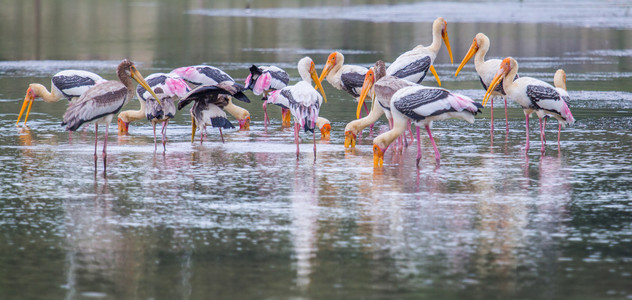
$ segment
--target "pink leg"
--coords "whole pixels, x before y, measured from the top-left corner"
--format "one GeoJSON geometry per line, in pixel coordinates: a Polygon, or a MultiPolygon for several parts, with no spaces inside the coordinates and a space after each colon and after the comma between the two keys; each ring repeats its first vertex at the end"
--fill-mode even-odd
{"type": "Polygon", "coordinates": [[[372,136],[373,134],[374,123],[369,126],[370,128],[370,130],[369,135],[372,136]]]}
{"type": "Polygon", "coordinates": [[[540,123],[540,127],[541,143],[541,152],[543,153],[545,150],[545,146],[544,148],[545,143],[544,136],[544,130],[543,123],[542,119],[539,119],[540,123]]]}
{"type": "Polygon", "coordinates": [[[366,103],[365,101],[363,104],[366,115],[369,115],[369,111],[366,103]]]}
{"type": "Polygon", "coordinates": [[[427,131],[429,137],[434,149],[435,153],[435,157],[437,164],[438,166],[440,162],[440,155],[433,137],[431,133],[431,131],[429,125],[426,125],[425,127],[427,131]]]}
{"type": "Polygon", "coordinates": [[[417,144],[417,152],[418,150],[417,157],[417,166],[419,166],[419,163],[422,156],[421,151],[420,133],[420,127],[418,126],[416,126],[417,144]]]}
{"type": "Polygon", "coordinates": [[[264,126],[267,127],[268,122],[267,105],[267,101],[268,100],[264,101],[262,107],[263,107],[264,115],[264,126]]]}
{"type": "Polygon", "coordinates": [[[103,151],[102,155],[105,160],[107,156],[107,148],[108,132],[109,124],[106,124],[105,130],[105,134],[104,143],[103,151]]]}
{"type": "Polygon", "coordinates": [[[494,97],[492,97],[490,103],[491,101],[491,110],[490,108],[491,116],[491,136],[493,140],[494,124],[494,97]]]}
{"type": "Polygon", "coordinates": [[[206,133],[206,125],[202,125],[202,128],[200,128],[200,140],[201,142],[199,143],[203,144],[204,136],[205,131],[206,133]]]}
{"type": "Polygon", "coordinates": [[[295,121],[294,133],[294,137],[296,146],[296,157],[298,161],[299,159],[299,135],[300,125],[295,121]]]}
{"type": "Polygon", "coordinates": [[[409,118],[408,123],[408,128],[410,135],[411,142],[415,140],[414,139],[412,128],[412,122],[409,118]]]}
{"type": "Polygon", "coordinates": [[[222,129],[223,128],[219,127],[219,130],[222,142],[223,144],[225,142],[224,139],[222,131],[222,129]]]}
{"type": "Polygon", "coordinates": [[[561,129],[561,123],[559,123],[558,126],[558,146],[560,145],[560,141],[561,129]]]}
{"type": "Polygon", "coordinates": [[[155,149],[154,149],[156,152],[157,148],[156,133],[156,123],[154,122],[152,122],[153,127],[153,131],[154,141],[155,149]]]}
{"type": "Polygon", "coordinates": [[[315,140],[315,132],[316,126],[315,122],[312,122],[312,125],[314,129],[313,134],[314,153],[314,163],[316,160],[316,154],[317,150],[315,140]]]}
{"type": "Polygon", "coordinates": [[[162,135],[163,152],[164,151],[166,151],[166,140],[167,142],[166,134],[166,130],[169,120],[167,120],[163,122],[162,135]]]}
{"type": "Polygon", "coordinates": [[[529,115],[527,114],[525,115],[526,123],[526,149],[524,150],[528,151],[529,147],[529,115]]]}
{"type": "MultiPolygon", "coordinates": [[[[544,131],[546,127],[547,119],[549,119],[545,117],[543,121],[543,130],[541,127],[541,134],[543,137],[544,145],[546,145],[546,137],[544,131]]],[[[541,138],[542,140],[542,137],[541,138]]]]}
{"type": "Polygon", "coordinates": [[[95,123],[95,147],[94,156],[95,162],[97,159],[97,152],[98,136],[98,123],[95,123]]]}
{"type": "Polygon", "coordinates": [[[508,132],[508,121],[507,104],[507,98],[508,97],[504,96],[504,104],[505,112],[506,128],[506,132],[508,132]]]}

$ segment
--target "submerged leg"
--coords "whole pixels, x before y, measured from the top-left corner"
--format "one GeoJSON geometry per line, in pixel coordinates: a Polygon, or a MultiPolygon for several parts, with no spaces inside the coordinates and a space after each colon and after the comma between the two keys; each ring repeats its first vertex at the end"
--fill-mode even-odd
{"type": "Polygon", "coordinates": [[[542,119],[539,119],[540,127],[541,145],[541,152],[543,153],[545,150],[545,145],[544,130],[543,123],[542,119]]]}
{"type": "Polygon", "coordinates": [[[166,135],[166,131],[169,120],[167,120],[163,122],[162,134],[162,138],[163,150],[166,151],[166,143],[167,139],[166,135]]]}
{"type": "Polygon", "coordinates": [[[103,151],[102,155],[105,160],[107,156],[107,150],[108,132],[109,124],[106,124],[105,130],[105,134],[104,143],[103,151]]]}
{"type": "Polygon", "coordinates": [[[300,125],[295,120],[294,133],[294,138],[296,146],[296,159],[299,160],[299,133],[300,125]]]}
{"type": "Polygon", "coordinates": [[[222,131],[222,129],[223,128],[219,127],[220,136],[221,136],[222,143],[225,143],[222,131]]]}
{"type": "Polygon", "coordinates": [[[420,127],[418,126],[416,126],[417,145],[417,155],[416,162],[418,167],[419,165],[419,163],[422,156],[421,151],[420,133],[420,127]]]}
{"type": "Polygon", "coordinates": [[[507,98],[508,97],[504,96],[504,103],[505,113],[506,127],[506,131],[507,133],[509,129],[508,128],[508,121],[507,104],[507,98]]]}
{"type": "Polygon", "coordinates": [[[530,150],[529,149],[529,115],[527,114],[525,114],[526,124],[526,151],[530,150]]]}
{"type": "Polygon", "coordinates": [[[315,139],[315,133],[316,125],[314,121],[312,124],[312,125],[314,129],[313,134],[314,153],[314,163],[316,160],[316,156],[317,152],[315,139]]]}
{"type": "Polygon", "coordinates": [[[267,106],[267,100],[263,102],[262,106],[264,113],[264,126],[267,127],[268,123],[269,119],[268,121],[267,106]]]}
{"type": "Polygon", "coordinates": [[[427,131],[429,137],[435,152],[435,157],[437,164],[438,166],[440,162],[440,154],[437,147],[431,132],[429,125],[426,125],[425,127],[427,131]]]}
{"type": "Polygon", "coordinates": [[[95,123],[95,146],[94,156],[95,162],[97,159],[97,152],[98,136],[98,123],[95,123]]]}
{"type": "Polygon", "coordinates": [[[560,144],[560,139],[561,131],[561,127],[562,123],[560,121],[558,124],[558,147],[560,144]]]}
{"type": "Polygon", "coordinates": [[[492,97],[490,103],[491,101],[491,106],[490,110],[491,116],[491,128],[490,130],[491,138],[493,141],[494,127],[494,97],[492,97]]]}
{"type": "Polygon", "coordinates": [[[156,123],[154,122],[152,122],[153,130],[154,141],[155,149],[154,149],[156,152],[157,148],[156,133],[156,123]]]}

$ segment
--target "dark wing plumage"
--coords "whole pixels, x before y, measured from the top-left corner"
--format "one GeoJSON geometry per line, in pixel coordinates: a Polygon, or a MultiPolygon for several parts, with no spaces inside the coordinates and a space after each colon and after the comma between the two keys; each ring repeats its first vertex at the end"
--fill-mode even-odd
{"type": "Polygon", "coordinates": [[[148,120],[150,121],[154,119],[161,120],[168,118],[173,118],[175,114],[176,109],[175,108],[174,99],[170,97],[165,97],[161,99],[162,105],[160,104],[152,98],[151,98],[146,102],[145,113],[148,120]]]}
{"type": "Polygon", "coordinates": [[[199,72],[212,79],[219,83],[219,82],[228,81],[233,81],[234,83],[234,79],[228,75],[228,74],[221,70],[217,68],[209,66],[202,66],[198,68],[199,72]]]}
{"type": "Polygon", "coordinates": [[[417,74],[422,74],[420,79],[415,83],[421,83],[425,77],[428,70],[432,62],[430,56],[425,56],[418,59],[405,66],[405,67],[398,70],[392,75],[396,77],[404,79],[405,78],[417,74]]]}
{"type": "MultiPolygon", "coordinates": [[[[178,111],[189,104],[193,101],[202,101],[207,103],[224,102],[222,101],[218,101],[219,98],[226,98],[224,97],[217,97],[220,95],[224,95],[231,96],[230,92],[221,88],[217,86],[201,86],[192,90],[182,98],[178,104],[178,111]]],[[[223,108],[227,103],[224,104],[219,107],[223,108]]]]}
{"type": "Polygon", "coordinates": [[[422,106],[430,104],[434,102],[439,101],[448,97],[449,93],[447,90],[441,89],[429,88],[427,89],[421,89],[413,93],[404,96],[393,102],[393,106],[404,115],[414,120],[419,121],[431,116],[438,115],[450,111],[457,111],[451,108],[436,110],[428,115],[420,115],[413,111],[422,106]]]}
{"type": "MultiPolygon", "coordinates": [[[[146,80],[149,86],[153,88],[159,85],[164,85],[168,77],[165,75],[158,75],[160,76],[151,77],[147,77],[146,80]]],[[[147,101],[147,100],[144,96],[146,90],[143,86],[139,85],[138,85],[136,89],[138,97],[143,101],[147,101]]],[[[155,94],[162,94],[163,92],[162,90],[158,90],[154,89],[155,94]]]]}
{"type": "Polygon", "coordinates": [[[74,131],[83,124],[100,118],[110,114],[117,114],[127,101],[128,90],[122,83],[114,81],[110,81],[94,87],[85,92],[76,102],[71,103],[64,114],[63,119],[62,126],[67,125],[67,130],[74,131]]]}
{"type": "Polygon", "coordinates": [[[360,97],[360,91],[364,82],[365,74],[358,73],[354,72],[349,72],[341,74],[341,80],[343,88],[345,91],[354,97],[360,97]]]}
{"type": "Polygon", "coordinates": [[[78,88],[90,88],[98,83],[93,79],[89,77],[76,75],[57,75],[51,78],[52,84],[56,86],[68,100],[74,97],[78,97],[82,94],[72,91],[78,88]]]}
{"type": "Polygon", "coordinates": [[[283,71],[268,71],[272,77],[272,78],[277,80],[286,85],[289,83],[289,75],[287,72],[283,71]]]}
{"type": "Polygon", "coordinates": [[[536,108],[540,108],[538,104],[539,101],[548,100],[559,101],[560,97],[559,93],[553,88],[545,86],[537,85],[528,85],[526,88],[527,95],[531,101],[532,105],[536,107],[536,108]]]}

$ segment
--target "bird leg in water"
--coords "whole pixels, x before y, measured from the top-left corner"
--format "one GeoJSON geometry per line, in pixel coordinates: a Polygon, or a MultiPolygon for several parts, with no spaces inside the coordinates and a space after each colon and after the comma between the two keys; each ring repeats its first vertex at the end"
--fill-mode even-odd
{"type": "Polygon", "coordinates": [[[422,156],[421,151],[420,133],[420,127],[418,126],[416,126],[417,145],[417,151],[418,151],[416,159],[417,166],[419,166],[419,163],[422,156]]]}
{"type": "Polygon", "coordinates": [[[529,116],[528,114],[525,114],[526,124],[526,146],[525,150],[528,151],[529,149],[529,116]]]}
{"type": "Polygon", "coordinates": [[[415,141],[414,140],[414,138],[412,128],[412,122],[409,118],[408,123],[408,128],[410,135],[411,142],[415,141]]]}
{"type": "Polygon", "coordinates": [[[169,120],[168,119],[165,121],[163,121],[162,133],[162,137],[163,151],[166,151],[166,143],[167,139],[166,135],[166,131],[169,120]]]}
{"type": "Polygon", "coordinates": [[[493,103],[494,105],[494,98],[496,97],[492,97],[490,103],[491,101],[491,106],[490,110],[491,116],[491,126],[490,133],[492,141],[493,143],[494,127],[494,112],[493,107],[494,109],[493,103]]]}
{"type": "Polygon", "coordinates": [[[507,96],[502,97],[504,98],[505,117],[506,123],[506,132],[508,132],[509,131],[508,126],[508,121],[507,104],[507,96]]]}
{"type": "Polygon", "coordinates": [[[541,118],[540,121],[540,126],[541,144],[541,152],[544,153],[545,149],[545,144],[544,131],[543,122],[541,118]]]}
{"type": "Polygon", "coordinates": [[[154,122],[152,122],[153,128],[154,143],[155,147],[154,151],[158,150],[157,149],[156,133],[156,123],[154,122]]]}
{"type": "Polygon", "coordinates": [[[262,106],[264,113],[264,127],[267,128],[268,122],[267,106],[267,101],[268,100],[264,101],[262,106]]]}
{"type": "Polygon", "coordinates": [[[440,162],[440,154],[437,147],[431,132],[429,125],[425,125],[425,127],[427,131],[429,137],[435,152],[435,157],[437,164],[438,166],[440,162]]]}
{"type": "Polygon", "coordinates": [[[561,128],[562,123],[560,123],[562,122],[558,123],[558,147],[559,149],[560,142],[561,128]]]}
{"type": "Polygon", "coordinates": [[[108,132],[109,124],[106,124],[105,131],[104,145],[102,155],[104,160],[106,159],[107,155],[107,148],[108,132]]]}
{"type": "Polygon", "coordinates": [[[298,122],[295,121],[294,132],[294,136],[296,147],[296,157],[298,161],[299,159],[299,131],[300,127],[298,123],[298,122]]]}
{"type": "Polygon", "coordinates": [[[312,122],[312,125],[314,129],[313,132],[313,136],[314,152],[314,162],[316,162],[316,152],[317,148],[316,150],[315,134],[316,125],[315,122],[312,122]]]}
{"type": "Polygon", "coordinates": [[[219,127],[219,130],[222,142],[223,144],[225,142],[224,139],[222,131],[222,129],[223,128],[219,127]]]}
{"type": "Polygon", "coordinates": [[[96,163],[97,157],[97,152],[98,136],[98,123],[95,123],[95,146],[94,157],[96,163]]]}

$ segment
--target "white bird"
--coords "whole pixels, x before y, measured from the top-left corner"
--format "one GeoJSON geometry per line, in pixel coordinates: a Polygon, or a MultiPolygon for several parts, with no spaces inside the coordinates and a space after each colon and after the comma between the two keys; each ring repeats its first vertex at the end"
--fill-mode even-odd
{"type": "MultiPolygon", "coordinates": [[[[209,65],[197,65],[195,66],[188,66],[175,69],[171,72],[176,74],[187,81],[191,86],[193,88],[201,86],[220,86],[227,90],[238,92],[242,92],[245,88],[240,84],[236,83],[232,77],[220,69],[209,65]]],[[[240,122],[240,129],[249,128],[250,119],[240,119],[240,115],[232,115],[240,122]]]]}
{"type": "MultiPolygon", "coordinates": [[[[561,98],[565,101],[567,105],[570,103],[570,97],[567,91],[566,86],[566,72],[562,69],[558,69],[554,75],[554,84],[556,91],[560,94],[561,98]]],[[[562,123],[558,121],[558,146],[560,143],[560,137],[561,133],[562,123]]],[[[546,128],[546,123],[547,117],[544,120],[544,128],[546,128]]]]}
{"type": "MultiPolygon", "coordinates": [[[[172,73],[155,73],[146,77],[146,81],[155,94],[158,95],[160,102],[159,104],[148,91],[143,87],[139,85],[136,92],[141,103],[141,108],[143,116],[152,123],[154,138],[155,149],[157,148],[156,135],[156,123],[162,123],[162,139],[163,149],[166,149],[166,130],[169,120],[175,116],[176,110],[174,101],[179,101],[182,97],[186,96],[190,89],[186,81],[177,75],[172,73]]],[[[119,113],[119,121],[122,114],[126,112],[119,113]]],[[[126,123],[126,128],[130,124],[126,123]]]]}
{"type": "MultiPolygon", "coordinates": [[[[495,75],[499,68],[501,63],[501,59],[490,59],[486,61],[485,57],[489,50],[490,46],[490,40],[484,33],[478,33],[473,40],[473,42],[467,53],[460,64],[455,73],[455,77],[457,76],[465,64],[475,55],[474,63],[476,72],[478,73],[480,81],[484,89],[487,90],[495,75]]],[[[506,126],[506,130],[508,131],[507,99],[502,83],[497,88],[492,92],[491,111],[491,131],[493,136],[493,129],[494,131],[493,98],[496,97],[500,97],[504,98],[504,102],[506,126]]]]}
{"type": "Polygon", "coordinates": [[[535,112],[540,120],[541,146],[541,152],[544,152],[544,130],[542,124],[542,118],[546,115],[550,115],[558,120],[562,125],[569,124],[573,124],[575,120],[568,106],[558,91],[551,85],[543,81],[530,77],[521,77],[515,80],[518,69],[518,64],[516,60],[511,57],[507,57],[502,62],[484,97],[483,106],[485,106],[487,101],[490,97],[491,93],[502,80],[504,89],[508,97],[522,106],[525,115],[526,123],[526,150],[529,150],[529,115],[535,112]]]}
{"type": "Polygon", "coordinates": [[[451,92],[445,89],[441,88],[426,87],[418,85],[400,89],[391,97],[391,110],[393,118],[393,128],[389,131],[378,136],[373,140],[374,162],[374,166],[381,166],[383,162],[384,153],[393,140],[403,133],[406,129],[407,120],[410,119],[415,123],[417,130],[417,166],[421,158],[420,127],[424,125],[434,149],[436,161],[438,165],[440,161],[440,155],[430,129],[432,122],[438,120],[442,120],[452,118],[462,119],[470,123],[474,123],[474,116],[481,111],[482,105],[463,95],[451,92]]]}
{"type": "Polygon", "coordinates": [[[357,120],[352,121],[345,126],[345,147],[355,147],[358,133],[363,129],[377,121],[382,114],[385,114],[389,122],[389,128],[393,127],[390,103],[391,98],[395,92],[402,88],[412,86],[418,85],[410,81],[398,78],[390,75],[386,75],[385,66],[384,61],[377,61],[375,65],[369,69],[365,77],[359,99],[357,110],[357,120]],[[364,100],[368,94],[374,95],[375,99],[371,112],[364,118],[359,119],[359,113],[364,100]]]}
{"type": "Polygon", "coordinates": [[[297,68],[302,80],[294,85],[286,87],[280,90],[273,91],[270,96],[268,102],[272,104],[281,104],[289,108],[294,118],[295,123],[294,127],[295,141],[297,148],[296,153],[298,161],[299,157],[299,131],[301,127],[308,131],[314,131],[314,161],[316,158],[315,127],[323,97],[326,103],[326,96],[315,69],[315,65],[312,59],[306,56],[298,62],[297,68]],[[315,83],[321,93],[320,95],[312,85],[312,79],[315,83]]]}
{"type": "MultiPolygon", "coordinates": [[[[289,82],[289,74],[284,70],[275,66],[260,66],[252,65],[250,68],[250,73],[245,81],[246,88],[251,89],[255,95],[259,95],[263,94],[262,101],[263,99],[264,122],[264,126],[267,126],[269,120],[267,112],[267,103],[268,97],[271,91],[281,89],[287,86],[289,82]]],[[[288,108],[282,106],[282,126],[287,127],[291,126],[291,115],[288,108]]]]}
{"type": "MultiPolygon", "coordinates": [[[[363,81],[368,70],[368,68],[356,65],[344,64],[344,57],[342,53],[335,51],[330,54],[319,78],[319,82],[322,82],[326,78],[329,83],[335,88],[346,92],[358,101],[362,87],[363,81]]],[[[369,113],[368,108],[364,106],[366,113],[369,113]]]]}
{"type": "Polygon", "coordinates": [[[434,61],[439,50],[442,44],[443,39],[450,56],[451,64],[453,61],[448,35],[447,28],[447,23],[441,16],[433,22],[432,32],[433,38],[432,44],[427,47],[419,45],[411,50],[404,53],[397,58],[386,70],[386,74],[390,75],[416,83],[421,83],[429,70],[433,73],[440,87],[441,85],[440,80],[433,66],[434,61]]]}
{"type": "Polygon", "coordinates": [[[91,72],[79,70],[66,70],[56,73],[51,79],[51,89],[50,93],[42,84],[32,82],[27,90],[25,98],[16,123],[18,125],[24,111],[28,105],[24,121],[25,127],[31,108],[32,104],[35,98],[41,97],[46,102],[50,103],[57,102],[65,97],[70,103],[80,97],[86,91],[93,86],[106,81],[100,76],[91,72]]]}
{"type": "Polygon", "coordinates": [[[109,122],[134,95],[133,79],[150,92],[155,99],[159,99],[151,89],[147,83],[131,61],[124,59],[119,65],[117,69],[117,74],[120,81],[107,81],[99,84],[89,89],[84,93],[75,101],[71,102],[64,115],[62,125],[66,125],[67,130],[74,131],[78,129],[83,123],[90,122],[95,123],[95,162],[97,158],[98,124],[103,124],[106,126],[103,150],[103,158],[106,159],[107,153],[106,154],[109,122]]]}

